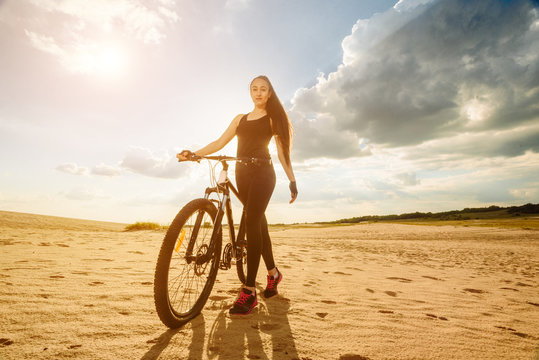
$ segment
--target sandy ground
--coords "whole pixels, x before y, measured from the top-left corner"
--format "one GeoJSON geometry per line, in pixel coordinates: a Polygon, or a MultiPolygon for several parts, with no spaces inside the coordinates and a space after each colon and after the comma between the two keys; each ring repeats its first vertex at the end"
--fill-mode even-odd
{"type": "MultiPolygon", "coordinates": [[[[494,228],[374,224],[316,229],[298,229],[272,232],[275,256],[284,276],[279,296],[266,300],[260,296],[258,308],[245,318],[231,319],[227,311],[237,295],[238,283],[234,269],[219,272],[211,297],[201,315],[182,328],[170,331],[160,322],[154,310],[152,285],[155,263],[164,233],[158,231],[122,232],[123,225],[0,212],[0,359],[7,359],[303,359],[539,359],[539,231],[494,228]]],[[[259,274],[260,290],[266,285],[262,270],[259,274]]]]}

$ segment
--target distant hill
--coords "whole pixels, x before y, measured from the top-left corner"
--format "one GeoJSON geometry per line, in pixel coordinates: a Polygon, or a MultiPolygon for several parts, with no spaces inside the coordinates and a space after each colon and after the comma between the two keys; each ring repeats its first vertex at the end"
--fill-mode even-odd
{"type": "Polygon", "coordinates": [[[429,212],[425,213],[420,212],[408,213],[397,215],[385,215],[381,216],[375,215],[349,218],[328,222],[317,222],[320,224],[337,224],[356,223],[368,221],[385,221],[408,220],[431,220],[435,221],[454,220],[490,219],[501,219],[505,218],[518,217],[522,215],[539,214],[539,204],[533,204],[529,203],[521,206],[501,207],[493,205],[488,207],[480,208],[464,208],[466,209],[434,213],[429,212]]]}
{"type": "Polygon", "coordinates": [[[81,219],[67,218],[54,216],[5,211],[0,210],[0,228],[30,229],[49,230],[59,230],[92,231],[122,231],[126,225],[126,224],[81,219]]]}

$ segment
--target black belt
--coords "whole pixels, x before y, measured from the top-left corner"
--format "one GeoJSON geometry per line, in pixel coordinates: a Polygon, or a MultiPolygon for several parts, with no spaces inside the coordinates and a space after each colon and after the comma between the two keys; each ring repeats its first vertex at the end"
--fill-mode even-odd
{"type": "Polygon", "coordinates": [[[243,165],[272,165],[272,159],[270,158],[239,158],[238,163],[239,163],[243,165]]]}

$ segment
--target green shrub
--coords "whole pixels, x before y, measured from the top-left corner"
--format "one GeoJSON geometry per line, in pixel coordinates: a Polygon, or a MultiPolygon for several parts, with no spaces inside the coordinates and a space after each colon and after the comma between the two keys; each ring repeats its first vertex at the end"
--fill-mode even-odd
{"type": "Polygon", "coordinates": [[[126,226],[124,230],[125,231],[132,231],[151,230],[159,230],[163,229],[163,226],[153,222],[136,222],[135,224],[131,224],[126,226]]]}

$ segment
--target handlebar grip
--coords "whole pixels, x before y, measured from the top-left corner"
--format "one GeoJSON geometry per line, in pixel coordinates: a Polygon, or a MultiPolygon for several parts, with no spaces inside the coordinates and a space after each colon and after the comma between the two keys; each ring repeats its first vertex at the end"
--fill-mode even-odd
{"type": "Polygon", "coordinates": [[[194,161],[199,162],[203,157],[197,155],[193,153],[191,153],[187,155],[185,160],[179,159],[178,158],[178,162],[194,161]]]}

